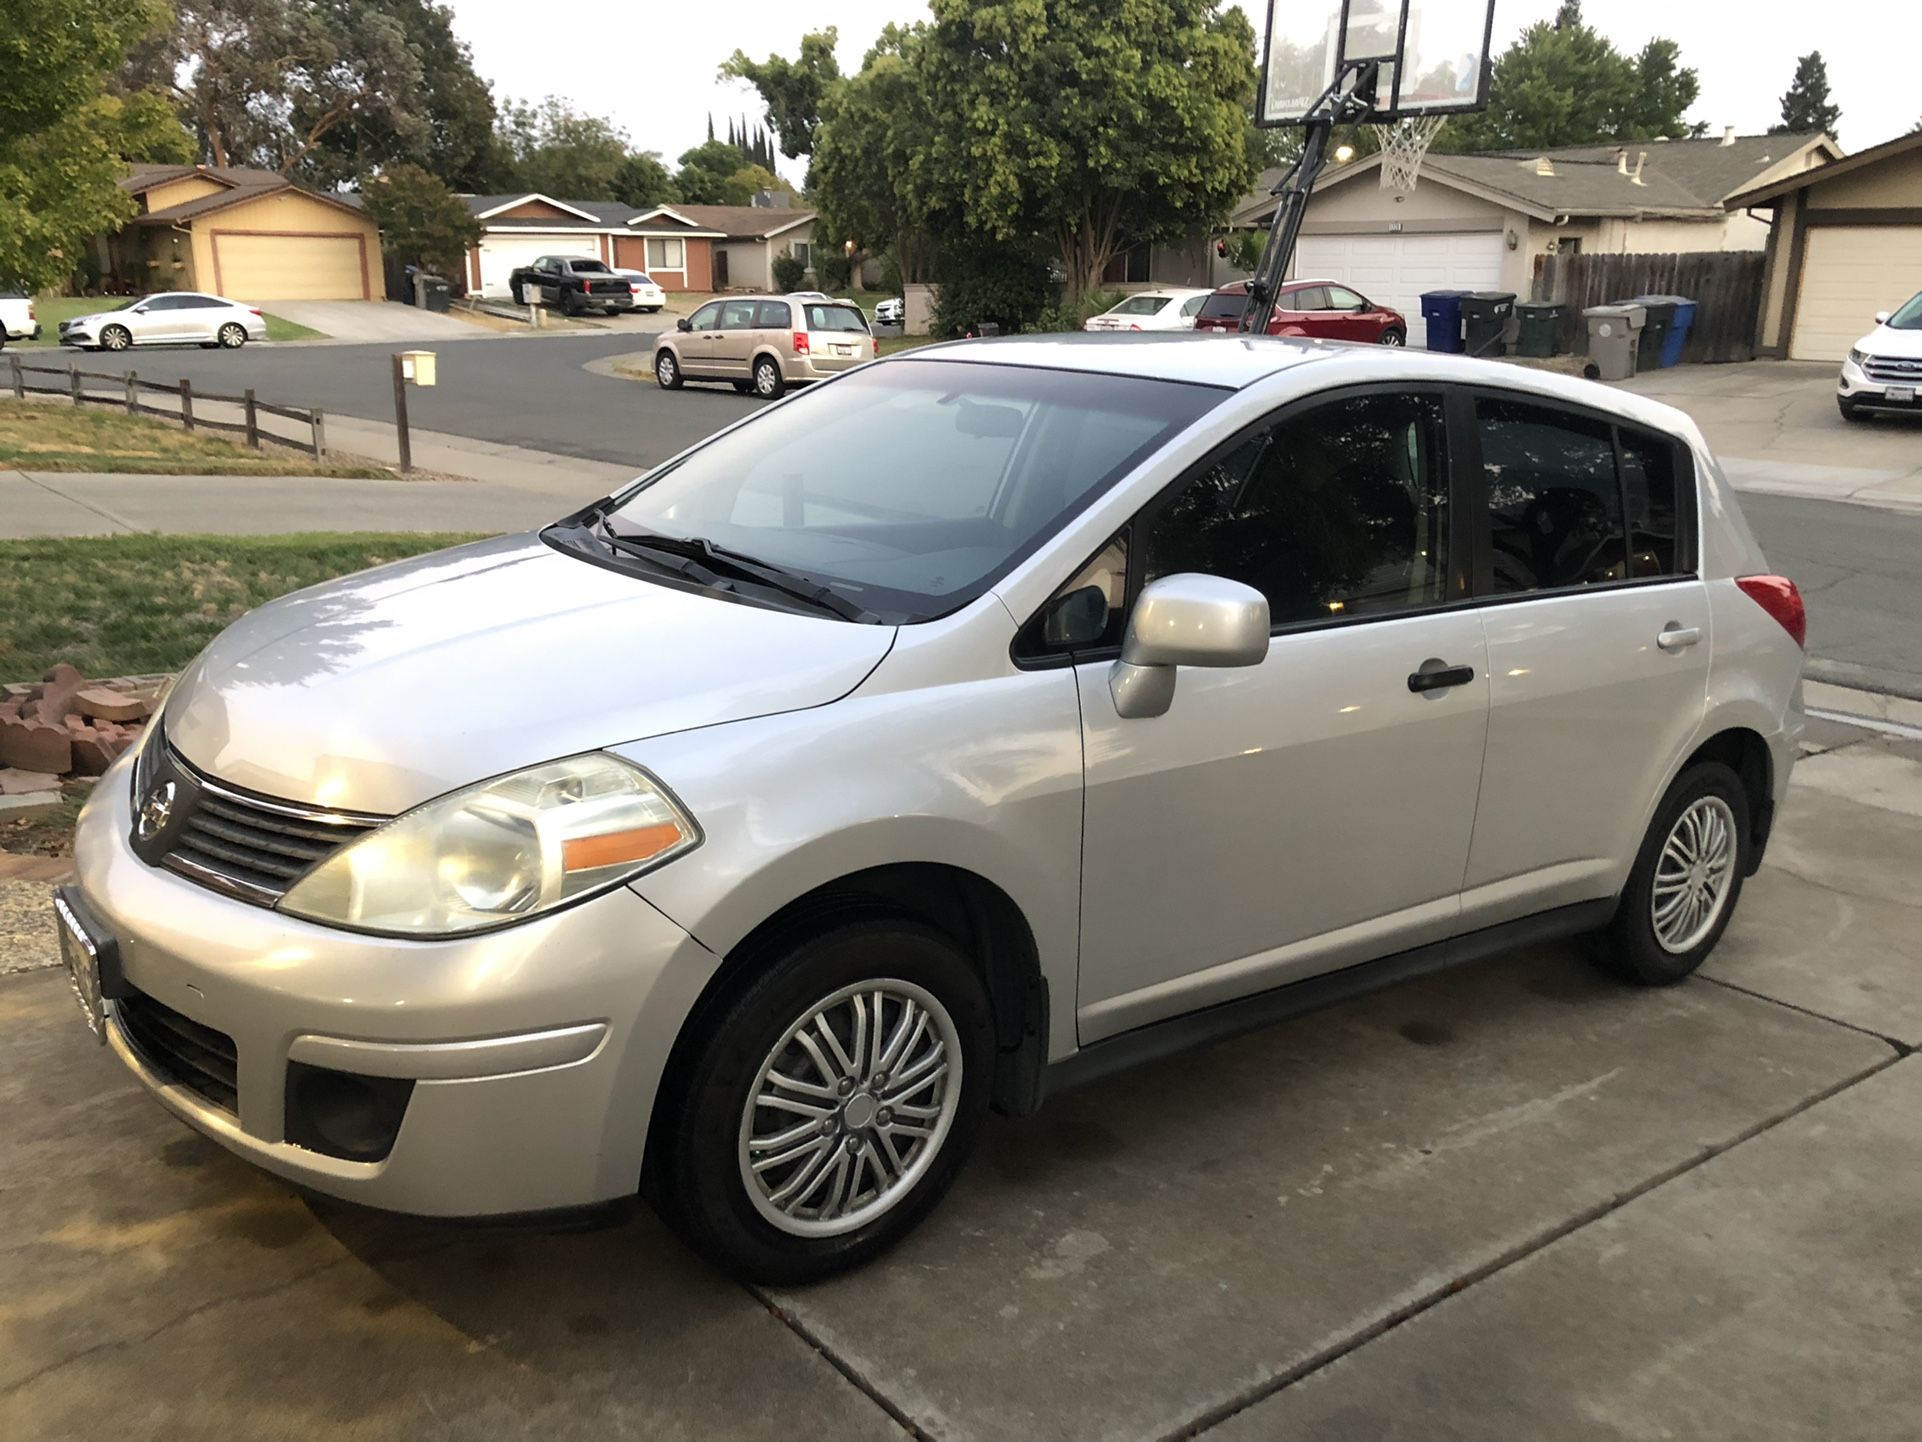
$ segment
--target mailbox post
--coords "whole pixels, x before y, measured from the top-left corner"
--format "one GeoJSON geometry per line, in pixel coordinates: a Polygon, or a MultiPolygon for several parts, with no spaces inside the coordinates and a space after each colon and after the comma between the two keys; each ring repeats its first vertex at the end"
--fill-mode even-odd
{"type": "Polygon", "coordinates": [[[412,384],[425,387],[435,386],[437,378],[437,357],[433,351],[404,351],[392,355],[394,397],[400,470],[404,473],[412,471],[410,432],[407,403],[407,385],[412,384]]]}

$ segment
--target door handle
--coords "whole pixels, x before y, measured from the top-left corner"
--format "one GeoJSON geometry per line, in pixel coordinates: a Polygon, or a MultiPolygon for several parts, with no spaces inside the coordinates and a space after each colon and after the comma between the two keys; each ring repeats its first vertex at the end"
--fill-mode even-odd
{"type": "Polygon", "coordinates": [[[1675,623],[1671,623],[1657,636],[1657,644],[1660,649],[1669,652],[1675,652],[1697,644],[1702,638],[1702,630],[1698,627],[1682,627],[1675,623]]]}
{"type": "Polygon", "coordinates": [[[1465,665],[1451,665],[1438,658],[1428,658],[1407,679],[1408,690],[1417,694],[1469,684],[1476,677],[1473,667],[1465,665]]]}

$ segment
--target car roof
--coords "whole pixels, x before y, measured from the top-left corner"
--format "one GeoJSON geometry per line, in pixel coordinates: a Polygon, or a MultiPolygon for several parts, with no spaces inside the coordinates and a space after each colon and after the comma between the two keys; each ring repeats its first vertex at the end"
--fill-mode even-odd
{"type": "Polygon", "coordinates": [[[1649,426],[1692,437],[1698,435],[1691,420],[1674,407],[1594,381],[1500,361],[1351,342],[1199,332],[1076,332],[949,341],[903,352],[874,364],[891,365],[947,360],[1084,372],[1199,384],[1239,390],[1276,375],[1289,374],[1301,395],[1345,385],[1395,383],[1487,385],[1617,414],[1649,426]]]}
{"type": "MultiPolygon", "coordinates": [[[[1296,277],[1282,282],[1277,288],[1277,293],[1314,285],[1339,285],[1349,289],[1360,289],[1347,282],[1324,278],[1308,278],[1296,277]]],[[[1245,279],[1226,283],[1215,290],[1212,294],[1223,295],[1244,295],[1250,283],[1245,279]]]]}

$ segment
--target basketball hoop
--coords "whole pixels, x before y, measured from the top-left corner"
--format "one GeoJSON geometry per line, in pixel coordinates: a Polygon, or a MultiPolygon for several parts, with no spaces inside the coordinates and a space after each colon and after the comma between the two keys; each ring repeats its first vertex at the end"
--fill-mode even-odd
{"type": "Polygon", "coordinates": [[[1410,192],[1415,189],[1420,167],[1430,144],[1448,118],[1446,112],[1407,116],[1388,124],[1371,125],[1380,140],[1381,160],[1379,171],[1381,189],[1410,192]]]}

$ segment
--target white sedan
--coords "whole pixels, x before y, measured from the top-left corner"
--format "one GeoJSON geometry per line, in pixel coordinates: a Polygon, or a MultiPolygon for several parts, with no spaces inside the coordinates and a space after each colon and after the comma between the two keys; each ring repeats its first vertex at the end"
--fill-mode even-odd
{"type": "Polygon", "coordinates": [[[260,309],[234,301],[202,293],[175,292],[130,299],[116,308],[61,321],[58,338],[61,345],[121,352],[135,345],[198,344],[205,348],[238,348],[249,341],[266,340],[266,321],[260,309]]]}
{"type": "Polygon", "coordinates": [[[665,306],[665,293],[662,287],[644,272],[630,269],[616,269],[614,273],[630,282],[633,293],[633,308],[650,312],[658,312],[665,306]]]}
{"type": "Polygon", "coordinates": [[[1195,319],[1212,291],[1195,289],[1170,289],[1137,293],[1129,296],[1107,311],[1089,318],[1082,327],[1087,331],[1170,331],[1195,329],[1195,319]]]}

